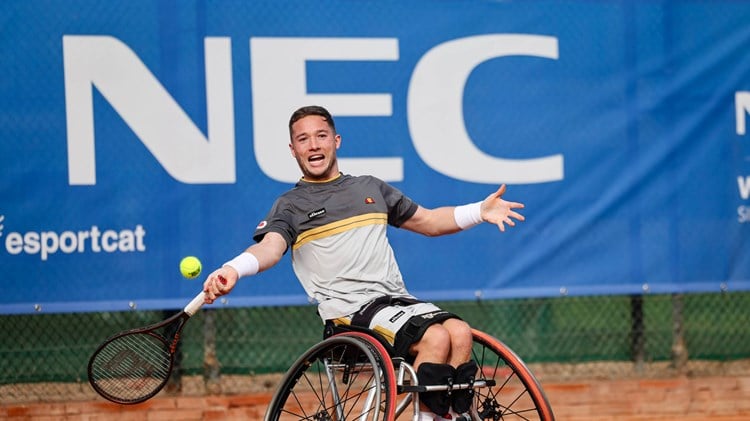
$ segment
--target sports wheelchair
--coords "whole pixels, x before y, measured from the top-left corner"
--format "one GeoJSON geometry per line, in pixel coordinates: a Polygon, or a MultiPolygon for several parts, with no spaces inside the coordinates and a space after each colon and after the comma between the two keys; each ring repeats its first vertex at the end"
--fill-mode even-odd
{"type": "Polygon", "coordinates": [[[472,420],[534,420],[553,421],[554,415],[542,387],[522,360],[502,342],[483,332],[473,329],[473,344],[472,357],[479,366],[473,383],[419,386],[414,367],[402,358],[394,356],[392,347],[370,331],[349,326],[341,333],[333,335],[311,347],[297,359],[284,376],[270,403],[264,421],[310,420],[323,421],[341,421],[345,420],[372,421],[417,420],[419,416],[419,392],[474,388],[473,403],[469,412],[472,420]]]}

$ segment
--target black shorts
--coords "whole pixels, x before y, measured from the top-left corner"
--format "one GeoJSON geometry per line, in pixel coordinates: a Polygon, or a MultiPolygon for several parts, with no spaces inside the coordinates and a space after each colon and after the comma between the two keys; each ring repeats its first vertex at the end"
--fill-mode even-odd
{"type": "Polygon", "coordinates": [[[431,303],[424,302],[408,297],[395,297],[385,296],[376,299],[366,304],[357,312],[347,316],[328,321],[331,325],[340,327],[351,326],[373,332],[392,348],[395,356],[404,358],[408,361],[412,361],[414,357],[409,354],[410,346],[419,341],[429,326],[453,318],[461,319],[454,314],[443,310],[431,303]]]}

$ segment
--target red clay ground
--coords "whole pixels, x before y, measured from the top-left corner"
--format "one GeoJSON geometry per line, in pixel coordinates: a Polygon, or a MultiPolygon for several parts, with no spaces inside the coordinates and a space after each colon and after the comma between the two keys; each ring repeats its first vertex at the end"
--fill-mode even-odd
{"type": "MultiPolygon", "coordinates": [[[[704,420],[708,419],[726,421],[750,420],[750,375],[735,376],[679,377],[658,379],[590,380],[544,382],[544,386],[558,420],[567,421],[587,421],[704,420]]],[[[257,393],[252,395],[158,397],[142,404],[131,406],[121,406],[101,400],[54,403],[5,404],[0,407],[0,418],[11,420],[147,420],[151,421],[172,420],[261,420],[271,393],[257,393]]]]}

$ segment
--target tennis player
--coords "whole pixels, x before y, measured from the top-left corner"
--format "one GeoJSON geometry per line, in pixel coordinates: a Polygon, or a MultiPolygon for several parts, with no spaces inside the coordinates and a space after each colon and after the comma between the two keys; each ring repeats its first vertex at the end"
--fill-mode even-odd
{"type": "MultiPolygon", "coordinates": [[[[469,325],[457,316],[441,309],[432,303],[422,302],[408,292],[387,237],[386,227],[390,225],[428,236],[452,234],[484,222],[495,224],[502,231],[525,218],[515,210],[523,207],[522,203],[504,201],[505,185],[479,202],[453,207],[423,208],[392,186],[374,177],[345,175],[338,170],[337,155],[342,139],[329,112],[321,106],[306,106],[295,111],[289,120],[290,150],[303,174],[296,186],[276,200],[265,219],[258,224],[253,237],[256,243],[209,275],[205,281],[206,304],[230,292],[239,278],[253,275],[277,264],[287,250],[291,249],[293,268],[304,289],[318,304],[318,311],[330,334],[339,325],[352,325],[371,329],[391,344],[397,353],[412,362],[422,385],[468,382],[476,374],[477,366],[471,359],[472,336],[469,325]],[[218,282],[221,276],[227,283],[218,282]]],[[[452,392],[428,392],[420,395],[422,420],[454,419],[469,410],[473,390],[461,390],[452,392]]]]}

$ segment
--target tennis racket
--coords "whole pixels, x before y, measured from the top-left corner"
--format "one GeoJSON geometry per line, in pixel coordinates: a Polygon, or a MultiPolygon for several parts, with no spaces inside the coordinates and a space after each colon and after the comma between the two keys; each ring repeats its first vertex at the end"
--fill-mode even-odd
{"type": "Polygon", "coordinates": [[[159,323],[144,327],[121,332],[109,338],[97,348],[89,360],[88,369],[89,382],[97,393],[110,401],[121,404],[136,404],[147,400],[154,396],[166,385],[173,367],[175,350],[180,339],[181,332],[187,320],[199,310],[204,302],[204,292],[201,292],[187,304],[182,311],[159,323]]]}

